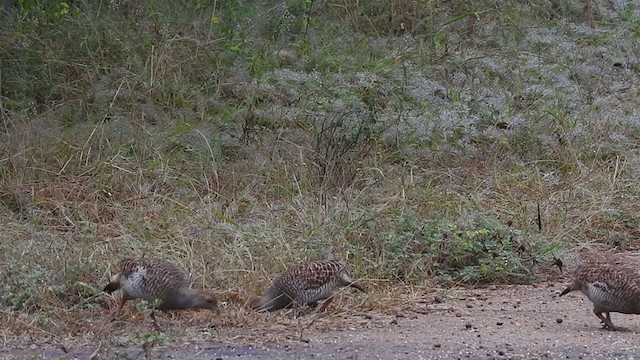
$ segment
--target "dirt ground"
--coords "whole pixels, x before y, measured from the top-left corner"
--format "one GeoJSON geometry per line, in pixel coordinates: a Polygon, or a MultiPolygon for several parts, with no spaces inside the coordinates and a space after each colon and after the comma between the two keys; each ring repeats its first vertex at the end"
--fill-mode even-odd
{"type": "MultiPolygon", "coordinates": [[[[292,319],[290,313],[263,314],[263,325],[226,327],[198,331],[202,336],[189,337],[189,341],[177,340],[180,336],[175,335],[169,343],[151,347],[146,355],[140,346],[124,346],[115,348],[104,343],[64,347],[31,346],[3,349],[3,359],[26,358],[105,359],[114,358],[216,359],[246,358],[259,359],[466,359],[492,358],[517,359],[627,359],[640,358],[640,347],[637,342],[640,325],[640,316],[612,314],[614,324],[628,328],[629,332],[613,332],[602,329],[598,319],[593,315],[591,304],[582,294],[575,292],[559,299],[558,294],[563,288],[562,282],[532,286],[511,286],[456,290],[441,294],[438,301],[426,297],[398,311],[395,315],[372,312],[355,312],[343,307],[331,314],[310,314],[298,319],[292,319]]],[[[164,327],[178,326],[165,316],[164,327]]]]}

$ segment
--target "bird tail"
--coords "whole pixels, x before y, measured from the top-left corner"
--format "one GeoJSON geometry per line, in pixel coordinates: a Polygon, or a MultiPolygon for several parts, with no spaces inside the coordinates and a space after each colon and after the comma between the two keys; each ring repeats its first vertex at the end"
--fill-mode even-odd
{"type": "Polygon", "coordinates": [[[120,274],[118,274],[113,277],[112,278],[108,284],[102,290],[110,294],[111,293],[118,290],[121,286],[120,281],[120,274]]]}
{"type": "Polygon", "coordinates": [[[269,288],[264,296],[255,298],[250,302],[249,306],[253,309],[259,311],[273,311],[288,307],[292,304],[292,299],[286,295],[276,290],[269,288]]]}
{"type": "Polygon", "coordinates": [[[561,292],[559,296],[561,296],[566,295],[566,294],[575,290],[577,289],[572,285],[569,285],[561,292]]]}

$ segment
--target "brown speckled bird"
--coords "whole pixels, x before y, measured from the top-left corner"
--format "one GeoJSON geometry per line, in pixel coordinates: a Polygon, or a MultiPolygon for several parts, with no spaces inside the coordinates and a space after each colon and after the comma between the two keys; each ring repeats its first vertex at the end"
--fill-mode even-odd
{"type": "Polygon", "coordinates": [[[614,326],[611,320],[610,312],[615,312],[627,314],[640,314],[640,271],[631,266],[618,264],[585,264],[580,266],[574,271],[572,283],[559,295],[562,296],[572,291],[579,290],[594,304],[593,312],[602,321],[604,329],[613,330],[627,330],[623,328],[614,326]]]}
{"type": "MultiPolygon", "coordinates": [[[[111,293],[119,289],[123,291],[122,299],[114,316],[114,320],[118,318],[126,301],[132,299],[143,299],[152,303],[159,301],[157,308],[161,310],[200,309],[207,309],[219,311],[216,297],[211,293],[201,290],[190,289],[187,273],[176,265],[158,258],[127,258],[120,263],[120,273],[112,277],[110,283],[104,287],[104,291],[111,293]]],[[[157,328],[157,323],[152,310],[151,316],[157,328]]]]}
{"type": "Polygon", "coordinates": [[[333,293],[336,288],[344,286],[353,287],[361,291],[366,292],[364,288],[352,280],[347,270],[345,262],[336,260],[316,261],[302,263],[291,267],[278,276],[267,290],[264,296],[254,299],[250,304],[253,309],[260,311],[273,311],[290,306],[294,303],[299,306],[306,305],[315,305],[317,301],[327,299],[319,311],[324,311],[332,300],[333,293]]]}

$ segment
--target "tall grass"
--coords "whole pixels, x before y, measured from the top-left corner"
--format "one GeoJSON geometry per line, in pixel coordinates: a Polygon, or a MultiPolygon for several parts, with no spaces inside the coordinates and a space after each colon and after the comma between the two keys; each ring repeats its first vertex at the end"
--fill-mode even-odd
{"type": "Polygon", "coordinates": [[[224,299],[241,304],[286,266],[302,260],[335,257],[349,260],[354,276],[377,290],[400,284],[530,283],[537,280],[537,267],[550,259],[556,249],[594,240],[618,249],[637,248],[638,100],[635,94],[638,26],[628,15],[628,10],[593,1],[587,10],[578,1],[526,2],[511,6],[501,2],[379,1],[359,2],[285,1],[278,4],[230,0],[185,2],[155,1],[76,2],[36,1],[3,10],[0,37],[0,217],[0,274],[4,279],[0,305],[9,314],[51,314],[60,309],[91,311],[109,304],[99,288],[123,256],[159,256],[177,262],[193,275],[194,286],[215,289],[224,299]]]}

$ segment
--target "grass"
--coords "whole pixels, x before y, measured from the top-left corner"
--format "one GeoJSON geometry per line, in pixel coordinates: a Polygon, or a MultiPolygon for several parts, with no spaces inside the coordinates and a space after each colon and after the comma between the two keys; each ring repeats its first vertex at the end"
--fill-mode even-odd
{"type": "MultiPolygon", "coordinates": [[[[285,1],[274,6],[265,2],[201,1],[185,4],[164,1],[76,3],[53,1],[22,2],[22,7],[0,10],[3,22],[0,40],[0,218],[0,273],[4,279],[0,302],[9,329],[55,326],[63,332],[71,331],[62,318],[79,325],[90,314],[104,317],[112,301],[99,291],[122,256],[160,256],[180,264],[192,274],[195,287],[213,288],[233,308],[259,292],[277,272],[298,261],[333,256],[348,260],[354,276],[381,294],[398,287],[427,288],[439,286],[537,282],[537,269],[559,249],[595,241],[617,251],[638,248],[638,128],[637,71],[638,25],[627,8],[611,9],[603,2],[528,1],[516,6],[482,0],[462,2],[408,1],[343,2],[285,1]]],[[[158,342],[155,335],[139,335],[142,345],[158,342]]]]}

